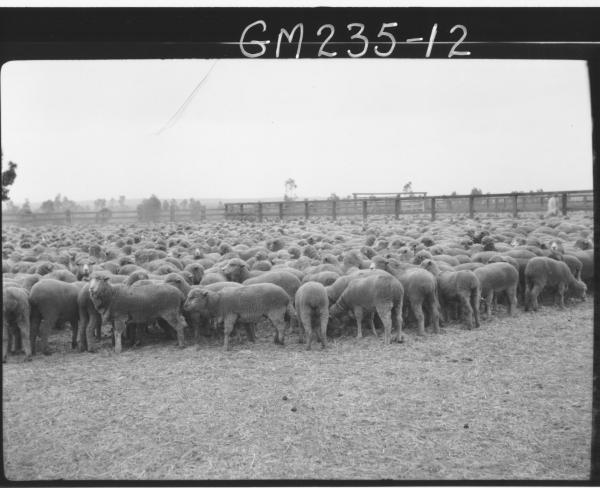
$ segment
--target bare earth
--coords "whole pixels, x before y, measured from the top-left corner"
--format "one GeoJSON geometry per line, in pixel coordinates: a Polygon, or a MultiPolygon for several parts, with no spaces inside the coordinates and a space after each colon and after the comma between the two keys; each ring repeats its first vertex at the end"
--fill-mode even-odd
{"type": "Polygon", "coordinates": [[[11,356],[3,368],[4,473],[12,480],[55,479],[240,479],[256,478],[463,479],[587,479],[589,472],[591,423],[593,300],[561,310],[546,305],[537,313],[518,312],[518,317],[508,318],[503,311],[471,332],[454,323],[445,328],[442,334],[417,338],[414,329],[407,330],[407,342],[388,346],[365,330],[366,338],[344,337],[331,342],[330,350],[305,352],[294,334],[287,336],[285,348],[273,344],[273,328],[261,324],[255,345],[242,335],[225,354],[216,340],[198,349],[192,345],[180,351],[159,337],[145,346],[113,355],[108,338],[99,354],[70,352],[68,329],[51,337],[52,357],[35,356],[32,363],[22,363],[22,356],[11,356]]]}

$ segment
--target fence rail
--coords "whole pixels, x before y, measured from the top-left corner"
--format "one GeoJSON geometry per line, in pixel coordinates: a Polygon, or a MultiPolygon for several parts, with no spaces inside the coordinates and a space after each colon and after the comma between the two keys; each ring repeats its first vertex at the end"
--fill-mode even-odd
{"type": "Polygon", "coordinates": [[[266,219],[282,220],[289,218],[327,217],[334,220],[340,217],[355,217],[360,216],[366,221],[369,216],[393,216],[397,219],[402,215],[429,215],[433,221],[440,214],[465,214],[472,218],[479,213],[507,213],[515,217],[524,212],[546,212],[549,198],[557,196],[557,209],[564,215],[573,211],[593,211],[594,190],[578,190],[574,191],[524,193],[506,193],[479,195],[467,195],[379,198],[261,202],[225,203],[225,218],[262,221],[266,219]]]}
{"type": "MultiPolygon", "coordinates": [[[[101,211],[73,211],[46,213],[34,213],[20,214],[2,213],[2,219],[3,225],[7,225],[11,224],[16,225],[60,225],[110,223],[130,223],[140,221],[139,216],[136,210],[128,210],[124,211],[112,211],[108,214],[101,211]]],[[[156,220],[158,222],[206,221],[216,221],[225,219],[225,213],[224,208],[203,208],[201,212],[192,212],[188,210],[178,210],[162,211],[156,220]]]]}

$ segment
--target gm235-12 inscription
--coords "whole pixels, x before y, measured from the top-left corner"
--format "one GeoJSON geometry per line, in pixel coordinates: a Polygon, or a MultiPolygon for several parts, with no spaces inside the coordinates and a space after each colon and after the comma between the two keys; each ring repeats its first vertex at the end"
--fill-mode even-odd
{"type": "MultiPolygon", "coordinates": [[[[427,41],[422,37],[414,37],[398,40],[399,35],[396,31],[398,26],[397,22],[383,22],[375,40],[370,41],[368,37],[364,35],[365,25],[361,23],[347,23],[347,32],[342,40],[332,41],[335,34],[335,27],[331,24],[325,24],[320,26],[316,33],[317,37],[322,39],[318,52],[318,57],[336,57],[339,53],[334,50],[334,44],[349,43],[356,44],[356,48],[347,49],[345,54],[352,58],[359,58],[367,54],[371,46],[376,56],[385,57],[390,56],[399,44],[422,44],[425,58],[430,58],[433,47],[436,43],[448,48],[448,58],[459,56],[469,56],[471,52],[457,49],[465,41],[467,34],[467,28],[463,25],[458,24],[449,29],[449,34],[455,38],[448,41],[436,41],[438,34],[438,23],[433,24],[427,41]]],[[[239,46],[243,56],[250,58],[257,58],[265,55],[271,40],[267,39],[259,40],[255,38],[261,28],[264,34],[267,30],[267,23],[263,20],[258,20],[246,26],[241,35],[239,46]]],[[[277,37],[275,52],[275,57],[279,58],[283,38],[285,37],[288,43],[293,43],[297,34],[297,45],[295,58],[299,58],[304,38],[304,27],[303,23],[298,23],[289,31],[282,27],[277,37]]]]}

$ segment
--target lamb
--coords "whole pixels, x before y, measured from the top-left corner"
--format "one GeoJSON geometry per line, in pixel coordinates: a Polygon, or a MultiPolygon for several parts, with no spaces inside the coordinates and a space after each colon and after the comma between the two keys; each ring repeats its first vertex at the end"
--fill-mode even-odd
{"type": "Polygon", "coordinates": [[[497,293],[505,291],[507,295],[509,304],[508,310],[509,315],[513,316],[516,310],[517,302],[517,289],[519,282],[519,274],[513,265],[507,262],[496,262],[490,263],[473,271],[479,280],[481,287],[481,297],[485,303],[485,308],[486,318],[490,317],[492,301],[497,293]]]}
{"type": "MultiPolygon", "coordinates": [[[[353,311],[357,324],[357,338],[362,338],[362,320],[364,312],[376,312],[384,325],[384,344],[388,346],[391,342],[391,334],[393,319],[397,324],[397,338],[399,342],[403,342],[402,329],[402,311],[404,291],[402,284],[397,279],[390,275],[376,273],[369,276],[351,281],[335,304],[330,308],[330,316],[337,317],[347,310],[353,311]]],[[[371,325],[375,334],[374,324],[371,325]]]]}
{"type": "Polygon", "coordinates": [[[533,308],[534,312],[538,310],[538,303],[537,298],[541,291],[547,286],[557,286],[557,296],[559,300],[559,307],[564,310],[564,294],[567,287],[573,290],[584,301],[586,297],[587,287],[585,283],[574,278],[568,266],[564,262],[545,257],[537,257],[531,259],[528,263],[525,270],[525,277],[527,289],[526,294],[526,310],[533,308]]]}
{"type": "Polygon", "coordinates": [[[2,302],[3,318],[3,336],[2,363],[6,362],[11,340],[11,338],[16,338],[19,333],[22,346],[25,352],[25,361],[30,361],[32,354],[30,336],[30,314],[29,295],[26,289],[17,286],[11,287],[3,287],[3,298],[2,302]]]}
{"type": "Polygon", "coordinates": [[[436,262],[432,260],[426,260],[421,263],[421,267],[433,274],[437,278],[438,286],[438,299],[446,319],[448,319],[449,306],[449,302],[457,300],[460,304],[466,315],[467,325],[469,329],[473,329],[473,319],[476,327],[480,327],[479,316],[479,303],[481,291],[479,281],[473,271],[468,270],[448,271],[441,270],[436,262]]]}
{"type": "Polygon", "coordinates": [[[327,292],[324,285],[316,281],[312,281],[303,284],[298,290],[295,297],[295,308],[300,322],[299,343],[304,342],[304,331],[308,339],[306,350],[310,350],[313,338],[313,330],[314,330],[323,348],[327,347],[326,335],[329,318],[329,301],[327,296],[327,292]]]}
{"type": "Polygon", "coordinates": [[[227,287],[217,292],[205,289],[196,289],[191,292],[184,305],[184,310],[193,313],[198,313],[224,322],[224,347],[226,351],[230,350],[229,338],[237,319],[254,322],[263,317],[268,317],[276,328],[275,343],[284,345],[285,323],[285,316],[291,308],[289,295],[280,287],[271,283],[260,283],[237,287],[227,287]]]}
{"type": "Polygon", "coordinates": [[[96,308],[100,312],[104,323],[114,320],[115,352],[121,353],[121,337],[126,328],[126,321],[129,320],[134,323],[151,323],[159,318],[163,319],[177,331],[178,347],[184,347],[184,339],[183,330],[186,324],[180,312],[184,297],[182,293],[174,287],[168,284],[153,284],[144,286],[130,287],[121,284],[111,285],[109,276],[97,273],[92,276],[90,284],[90,295],[96,308]]]}

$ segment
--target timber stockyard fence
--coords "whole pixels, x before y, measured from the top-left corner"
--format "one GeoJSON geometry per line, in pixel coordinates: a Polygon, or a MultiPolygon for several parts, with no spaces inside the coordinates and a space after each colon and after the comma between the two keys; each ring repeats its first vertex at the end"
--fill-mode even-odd
{"type": "Polygon", "coordinates": [[[414,215],[429,216],[434,221],[439,214],[463,214],[473,218],[476,214],[495,213],[506,213],[518,218],[519,213],[531,212],[546,213],[549,199],[553,196],[557,196],[557,210],[564,215],[574,211],[593,211],[594,190],[579,190],[575,191],[541,192],[531,193],[502,193],[498,194],[435,196],[400,196],[392,197],[290,201],[229,203],[225,203],[225,218],[260,221],[267,220],[283,220],[287,218],[298,218],[323,217],[335,220],[339,217],[362,217],[363,221],[375,216],[392,216],[397,219],[402,215],[414,215]]]}
{"type": "MultiPolygon", "coordinates": [[[[157,221],[162,222],[241,220],[261,221],[319,217],[335,219],[339,217],[361,217],[365,222],[369,217],[382,216],[392,216],[397,219],[403,215],[429,216],[434,221],[439,214],[464,214],[472,218],[477,214],[490,213],[494,214],[503,213],[518,217],[519,213],[531,212],[546,213],[549,198],[556,194],[558,211],[565,215],[569,212],[578,211],[594,211],[594,190],[573,191],[471,195],[433,196],[407,196],[345,199],[329,200],[309,200],[293,201],[226,203],[223,208],[204,208],[198,213],[193,213],[188,210],[173,210],[161,212],[157,221]]],[[[140,221],[136,210],[120,211],[73,211],[46,213],[2,213],[3,225],[27,225],[117,223],[127,223],[140,221]]]]}

